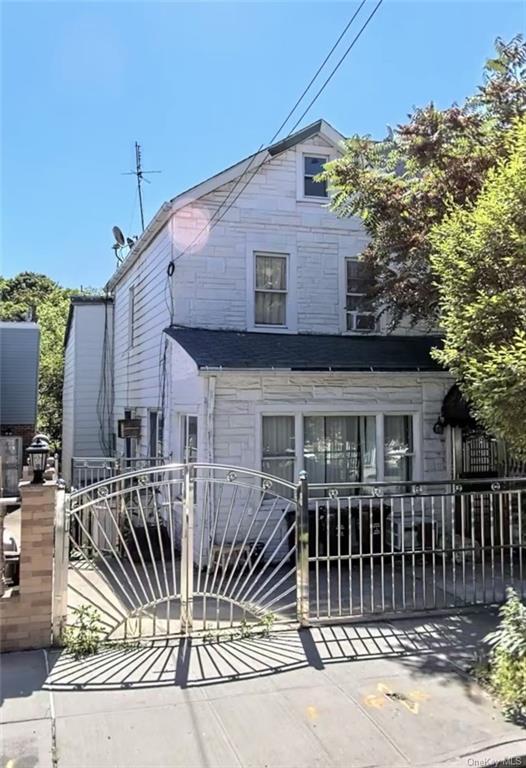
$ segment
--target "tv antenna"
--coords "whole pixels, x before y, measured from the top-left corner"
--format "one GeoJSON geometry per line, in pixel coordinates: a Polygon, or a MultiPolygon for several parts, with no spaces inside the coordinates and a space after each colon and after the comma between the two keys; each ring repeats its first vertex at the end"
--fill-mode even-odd
{"type": "Polygon", "coordinates": [[[144,216],[142,192],[142,182],[152,183],[145,177],[147,174],[160,173],[163,171],[157,170],[144,171],[142,168],[141,147],[139,143],[135,141],[135,149],[136,169],[133,171],[123,173],[123,175],[135,175],[137,180],[137,185],[142,229],[143,233],[145,228],[144,223],[144,216]]]}

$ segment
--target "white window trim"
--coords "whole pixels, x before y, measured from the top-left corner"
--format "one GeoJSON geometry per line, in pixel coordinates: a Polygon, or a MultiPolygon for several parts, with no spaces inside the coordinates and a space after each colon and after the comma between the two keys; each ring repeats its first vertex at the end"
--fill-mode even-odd
{"type": "Polygon", "coordinates": [[[289,266],[290,262],[289,255],[285,253],[271,253],[259,251],[255,251],[253,256],[254,260],[254,275],[256,276],[257,270],[256,266],[258,257],[267,258],[277,258],[285,260],[285,289],[266,289],[258,288],[256,278],[254,280],[254,302],[256,306],[256,293],[276,293],[285,297],[285,323],[281,324],[257,323],[254,310],[254,323],[255,327],[268,328],[287,328],[288,303],[289,279],[289,266]]]}
{"type": "Polygon", "coordinates": [[[347,330],[347,265],[347,261],[352,260],[359,261],[358,256],[346,256],[339,262],[339,292],[341,299],[340,326],[342,335],[371,335],[378,334],[383,332],[383,315],[376,318],[375,327],[370,330],[347,330]]]}
{"type": "Polygon", "coordinates": [[[247,244],[247,303],[246,327],[248,331],[267,333],[283,333],[288,334],[297,332],[297,292],[296,279],[297,271],[296,267],[297,261],[295,235],[293,242],[290,236],[268,235],[263,235],[256,240],[250,240],[247,244]],[[286,320],[286,325],[282,326],[274,325],[256,325],[255,316],[256,254],[262,254],[272,256],[287,256],[286,274],[287,278],[286,320]]]}
{"type": "Polygon", "coordinates": [[[326,158],[326,163],[336,158],[336,150],[319,145],[311,145],[303,144],[296,147],[296,197],[297,201],[325,205],[329,202],[329,196],[324,197],[314,196],[306,196],[304,193],[304,156],[310,156],[321,157],[326,158]]]}
{"type": "Polygon", "coordinates": [[[312,404],[263,406],[256,409],[256,427],[255,434],[256,466],[262,471],[263,462],[262,447],[262,416],[295,416],[295,478],[297,479],[304,466],[303,444],[304,440],[304,427],[303,420],[305,416],[376,416],[376,446],[377,476],[375,482],[382,482],[384,478],[385,463],[384,438],[384,415],[406,415],[412,417],[413,429],[413,478],[412,482],[423,480],[423,452],[424,446],[422,428],[422,413],[420,409],[396,407],[392,408],[385,406],[377,410],[363,409],[352,406],[329,410],[320,410],[320,404],[312,404]]]}
{"type": "Polygon", "coordinates": [[[200,460],[200,445],[202,441],[202,436],[200,433],[202,420],[197,408],[188,408],[187,410],[179,412],[177,415],[178,426],[177,431],[177,437],[176,454],[179,458],[178,460],[182,463],[186,462],[185,451],[185,439],[187,419],[194,416],[197,420],[197,452],[196,461],[200,460]]]}

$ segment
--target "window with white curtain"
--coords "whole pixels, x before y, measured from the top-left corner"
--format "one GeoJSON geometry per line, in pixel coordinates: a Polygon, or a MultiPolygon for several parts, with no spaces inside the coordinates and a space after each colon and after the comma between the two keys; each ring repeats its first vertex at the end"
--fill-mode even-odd
{"type": "Polygon", "coordinates": [[[280,254],[255,253],[255,325],[285,326],[287,321],[287,255],[280,254]]]}
{"type": "Polygon", "coordinates": [[[304,464],[310,483],[366,482],[376,480],[376,416],[343,416],[305,416],[304,421],[304,464]]]}
{"type": "Polygon", "coordinates": [[[414,451],[413,444],[413,418],[409,415],[384,415],[384,481],[405,481],[412,480],[414,451]]]}
{"type": "Polygon", "coordinates": [[[268,474],[273,475],[292,482],[295,480],[295,421],[293,416],[263,416],[262,421],[262,471],[268,474]]]}

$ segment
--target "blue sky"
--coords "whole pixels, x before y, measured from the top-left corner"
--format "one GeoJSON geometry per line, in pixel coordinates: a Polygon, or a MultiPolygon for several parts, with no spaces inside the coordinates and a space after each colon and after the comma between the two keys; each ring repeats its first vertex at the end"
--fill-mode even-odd
{"type": "MultiPolygon", "coordinates": [[[[152,216],[163,201],[238,160],[269,140],[356,8],[358,3],[336,2],[190,2],[41,2],[2,3],[2,275],[12,275],[25,269],[43,272],[67,286],[103,286],[113,268],[111,225],[118,223],[127,235],[141,231],[133,177],[120,175],[133,166],[133,141],[142,143],[145,168],[162,169],[145,188],[146,219],[152,216]]],[[[324,117],[343,133],[368,133],[380,138],[387,126],[403,121],[411,107],[433,100],[442,107],[474,91],[496,35],[509,38],[526,27],[522,2],[386,0],[353,51],[303,123],[324,117]]],[[[372,9],[375,0],[369,0],[360,17],[372,9]]]]}

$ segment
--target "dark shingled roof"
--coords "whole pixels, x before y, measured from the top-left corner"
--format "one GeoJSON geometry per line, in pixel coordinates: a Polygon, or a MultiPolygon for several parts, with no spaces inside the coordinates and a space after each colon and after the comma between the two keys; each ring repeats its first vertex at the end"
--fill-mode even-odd
{"type": "Polygon", "coordinates": [[[172,326],[164,330],[194,359],[199,369],[283,369],[299,371],[439,371],[443,369],[430,357],[430,350],[441,341],[435,336],[374,336],[370,335],[350,336],[264,333],[190,328],[172,326]]]}

